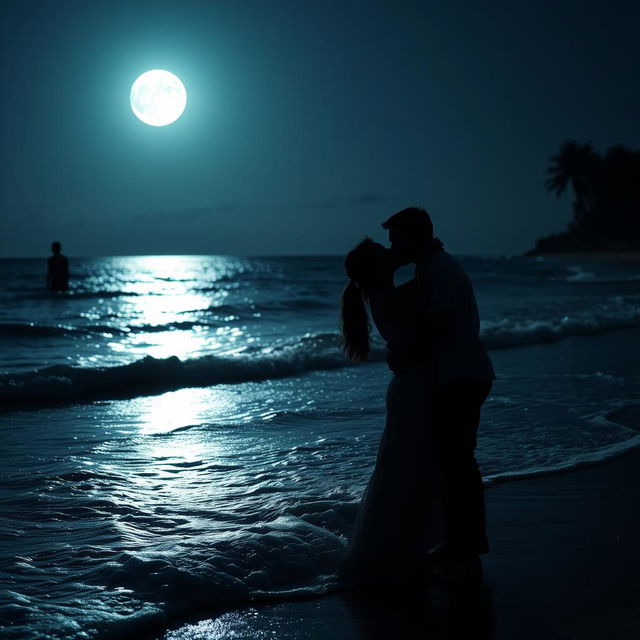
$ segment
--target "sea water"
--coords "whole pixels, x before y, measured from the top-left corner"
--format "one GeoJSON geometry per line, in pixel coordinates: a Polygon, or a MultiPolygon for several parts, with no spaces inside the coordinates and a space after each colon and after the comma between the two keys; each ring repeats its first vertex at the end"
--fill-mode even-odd
{"type": "MultiPolygon", "coordinates": [[[[196,256],[71,259],[71,288],[65,293],[46,292],[43,260],[1,260],[0,270],[0,632],[3,638],[116,638],[141,634],[188,614],[270,598],[324,592],[343,549],[373,464],[384,423],[384,395],[391,375],[384,362],[385,345],[376,337],[370,363],[349,365],[339,349],[338,299],[345,280],[340,257],[249,258],[196,256]]],[[[572,259],[460,256],[474,284],[482,321],[482,337],[495,363],[497,379],[483,410],[477,455],[487,484],[599,462],[640,445],[638,432],[614,421],[617,411],[639,403],[640,369],[636,361],[640,334],[640,263],[572,259]]],[[[412,276],[405,268],[398,281],[412,276]]]]}

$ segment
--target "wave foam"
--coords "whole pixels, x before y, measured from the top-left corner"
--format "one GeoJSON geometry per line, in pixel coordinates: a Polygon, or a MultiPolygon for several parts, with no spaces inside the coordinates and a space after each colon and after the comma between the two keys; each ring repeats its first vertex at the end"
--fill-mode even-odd
{"type": "Polygon", "coordinates": [[[511,481],[559,474],[599,465],[634,451],[640,450],[640,434],[626,440],[612,444],[592,452],[577,454],[564,461],[554,465],[529,468],[523,470],[498,473],[489,475],[482,479],[485,486],[511,481]]]}
{"type": "MultiPolygon", "coordinates": [[[[174,356],[162,360],[149,356],[132,363],[113,367],[89,368],[59,365],[28,372],[0,375],[0,403],[10,409],[66,403],[101,398],[117,398],[158,393],[181,388],[260,380],[300,374],[307,371],[340,368],[352,365],[341,352],[338,333],[305,334],[296,339],[267,348],[252,346],[233,356],[209,356],[183,361],[174,356]]],[[[488,349],[496,349],[523,346],[560,340],[565,337],[600,334],[610,330],[640,326],[640,307],[623,302],[603,308],[598,316],[591,313],[545,320],[515,320],[507,318],[482,323],[481,338],[488,349]]],[[[43,336],[72,332],[84,333],[91,331],[111,332],[117,330],[107,326],[95,326],[84,329],[61,326],[52,327],[24,324],[0,324],[0,336],[28,334],[43,336]]],[[[374,339],[370,361],[377,362],[384,360],[386,349],[380,340],[374,339]]],[[[173,330],[191,330],[197,323],[179,322],[170,324],[173,330]]],[[[137,331],[160,331],[166,329],[166,325],[139,327],[137,331]]]]}
{"type": "Polygon", "coordinates": [[[597,313],[592,312],[548,319],[518,320],[507,318],[495,321],[486,321],[482,323],[481,336],[483,342],[488,349],[495,349],[513,347],[556,341],[565,337],[574,336],[597,335],[613,330],[640,326],[640,309],[636,304],[625,307],[621,305],[610,310],[605,308],[597,313]]]}
{"type": "Polygon", "coordinates": [[[15,637],[29,638],[44,637],[77,640],[90,636],[96,638],[121,638],[146,637],[153,630],[165,628],[168,623],[202,611],[221,610],[244,605],[303,599],[325,595],[340,588],[333,575],[345,546],[344,538],[293,515],[283,514],[268,522],[258,522],[237,531],[229,531],[223,535],[195,534],[175,554],[159,545],[152,549],[116,552],[105,558],[83,559],[83,573],[71,587],[77,596],[62,603],[36,593],[27,598],[16,592],[8,592],[7,604],[0,609],[10,623],[15,637]]]}
{"type": "MultiPolygon", "coordinates": [[[[107,398],[119,398],[158,393],[181,388],[260,380],[299,374],[311,370],[340,368],[352,365],[339,350],[337,334],[308,334],[295,341],[268,348],[257,348],[229,357],[210,356],[182,361],[175,356],[160,360],[149,356],[133,363],[114,367],[91,368],[57,365],[27,373],[5,374],[0,376],[0,403],[4,408],[13,409],[107,398]]],[[[382,360],[385,354],[384,349],[379,346],[372,349],[372,360],[382,360]]]]}

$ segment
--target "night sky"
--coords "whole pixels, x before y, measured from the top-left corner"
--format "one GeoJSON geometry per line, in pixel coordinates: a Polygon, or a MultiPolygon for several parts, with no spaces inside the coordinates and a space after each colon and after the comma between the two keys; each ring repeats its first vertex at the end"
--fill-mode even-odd
{"type": "Polygon", "coordinates": [[[546,163],[565,139],[591,140],[599,153],[617,142],[640,149],[640,2],[606,1],[314,2],[52,1],[5,0],[0,6],[3,90],[1,103],[0,248],[1,257],[48,255],[51,240],[60,240],[69,256],[182,253],[259,255],[282,254],[341,254],[366,234],[385,239],[379,223],[399,208],[419,204],[431,211],[437,233],[453,253],[517,254],[533,246],[536,237],[563,229],[571,215],[571,194],[557,200],[544,189],[546,163]],[[130,110],[129,89],[137,76],[152,68],[167,69],[183,79],[189,98],[182,118],[159,129],[141,123],[130,110]]]}

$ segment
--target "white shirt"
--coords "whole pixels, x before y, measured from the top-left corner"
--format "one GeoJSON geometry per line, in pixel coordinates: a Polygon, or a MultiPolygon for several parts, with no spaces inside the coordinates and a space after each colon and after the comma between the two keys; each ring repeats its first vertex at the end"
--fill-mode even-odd
{"type": "Polygon", "coordinates": [[[438,383],[445,383],[458,378],[471,378],[490,381],[495,379],[493,365],[479,336],[480,325],[476,300],[470,280],[458,261],[445,251],[440,249],[424,264],[417,263],[416,275],[422,308],[427,314],[436,311],[450,311],[453,325],[447,334],[440,337],[436,336],[437,347],[436,360],[436,378],[438,383]]]}

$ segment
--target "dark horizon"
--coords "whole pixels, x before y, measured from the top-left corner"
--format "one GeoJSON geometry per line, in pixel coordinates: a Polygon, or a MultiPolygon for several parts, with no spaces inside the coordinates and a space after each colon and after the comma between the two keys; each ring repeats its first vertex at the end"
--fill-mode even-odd
{"type": "MultiPolygon", "coordinates": [[[[73,260],[78,260],[108,258],[162,257],[220,257],[253,259],[268,258],[337,258],[344,259],[344,253],[300,253],[248,254],[198,253],[164,253],[112,254],[78,255],[69,254],[63,246],[62,253],[73,260]]],[[[525,252],[511,254],[507,253],[461,253],[455,252],[451,254],[459,257],[492,258],[513,258],[526,257],[525,252]]],[[[0,256],[0,260],[45,260],[50,254],[46,248],[40,255],[0,256]]]]}

